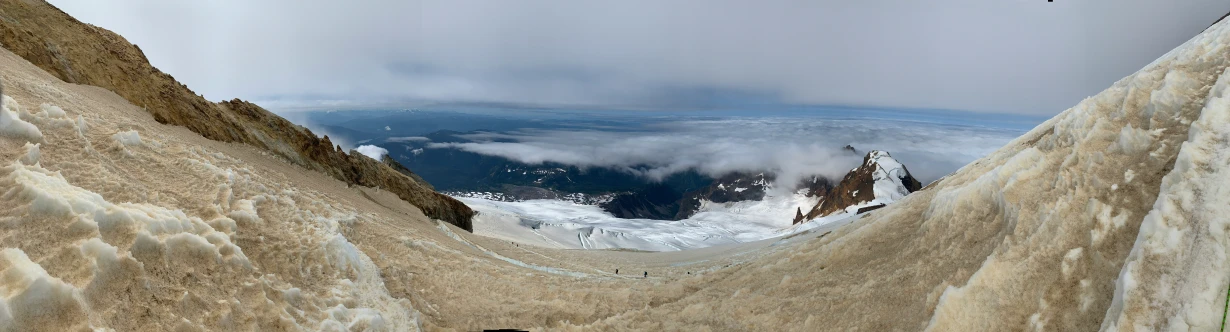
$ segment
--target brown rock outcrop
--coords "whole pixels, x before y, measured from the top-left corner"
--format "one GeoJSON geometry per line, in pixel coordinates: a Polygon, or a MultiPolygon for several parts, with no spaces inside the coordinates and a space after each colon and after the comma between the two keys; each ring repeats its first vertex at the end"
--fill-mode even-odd
{"type": "MultiPolygon", "coordinates": [[[[877,151],[871,151],[865,156],[862,165],[852,170],[834,187],[806,214],[805,219],[809,220],[834,214],[845,210],[850,207],[876,199],[875,187],[877,181],[893,181],[887,177],[896,177],[907,194],[921,189],[921,183],[912,177],[906,168],[895,161],[887,162],[892,165],[882,165],[878,158],[886,158],[891,159],[887,152],[877,151]],[[899,166],[899,171],[893,170],[899,166]]],[[[864,212],[874,209],[858,210],[864,212]]]]}
{"type": "Polygon", "coordinates": [[[141,50],[117,34],[102,28],[80,22],[44,1],[0,0],[0,45],[66,82],[98,86],[112,91],[149,112],[158,122],[185,127],[207,138],[220,141],[243,143],[277,154],[302,167],[323,172],[339,180],[352,184],[385,188],[407,201],[421,208],[426,215],[471,230],[470,220],[475,213],[463,204],[447,196],[436,193],[430,186],[405,168],[354,154],[348,155],[326,137],[319,138],[307,129],[296,125],[252,103],[236,99],[219,103],[212,103],[151,65],[141,50]]]}

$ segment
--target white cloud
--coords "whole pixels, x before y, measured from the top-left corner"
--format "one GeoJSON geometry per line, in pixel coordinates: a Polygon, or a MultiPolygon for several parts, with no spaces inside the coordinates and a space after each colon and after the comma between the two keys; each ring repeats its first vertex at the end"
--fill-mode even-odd
{"type": "Polygon", "coordinates": [[[377,146],[371,145],[362,145],[354,149],[362,154],[377,160],[381,160],[384,155],[388,154],[388,150],[377,146]]]}
{"type": "Polygon", "coordinates": [[[409,137],[391,137],[386,139],[386,142],[423,142],[430,141],[430,139],[426,137],[413,136],[409,137]]]}
{"type": "Polygon", "coordinates": [[[385,126],[384,129],[386,131],[391,131],[391,128],[389,126],[385,126]]]}
{"type": "Polygon", "coordinates": [[[733,171],[773,171],[778,173],[781,181],[795,181],[803,176],[818,175],[838,179],[862,161],[862,155],[852,155],[840,149],[849,143],[863,153],[872,149],[888,151],[924,183],[938,178],[1000,147],[1019,135],[1021,131],[881,120],[843,120],[796,118],[733,118],[735,119],[673,121],[656,124],[637,131],[565,130],[523,130],[507,134],[487,133],[463,135],[477,143],[429,143],[428,148],[455,148],[477,153],[503,157],[531,164],[554,162],[585,167],[610,167],[656,179],[691,168],[713,176],[733,171]]]}

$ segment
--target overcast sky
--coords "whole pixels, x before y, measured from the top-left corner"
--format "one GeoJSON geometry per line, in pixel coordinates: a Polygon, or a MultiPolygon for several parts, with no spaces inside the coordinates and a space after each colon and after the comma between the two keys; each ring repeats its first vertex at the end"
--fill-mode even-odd
{"type": "Polygon", "coordinates": [[[1230,9],[1224,0],[1056,0],[988,0],[635,1],[472,1],[466,0],[410,1],[221,0],[205,1],[124,0],[50,0],[77,19],[118,32],[143,49],[153,64],[213,101],[241,97],[275,108],[422,101],[464,101],[621,107],[702,107],[725,103],[758,102],[924,108],[1053,115],[1098,92],[1200,32],[1230,9]]]}

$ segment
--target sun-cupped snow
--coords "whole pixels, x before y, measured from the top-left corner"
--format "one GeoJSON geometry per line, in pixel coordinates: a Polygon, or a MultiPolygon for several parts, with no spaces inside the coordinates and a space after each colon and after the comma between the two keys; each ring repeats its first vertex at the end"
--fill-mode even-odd
{"type": "MultiPolygon", "coordinates": [[[[142,329],[231,330],[287,329],[294,330],[411,330],[417,326],[418,313],[408,303],[390,298],[376,265],[342,234],[347,225],[369,219],[316,195],[263,177],[242,166],[242,162],[204,148],[176,142],[167,147],[158,134],[142,137],[131,123],[117,124],[113,120],[134,118],[104,107],[90,116],[109,115],[87,128],[82,114],[71,116],[62,108],[45,102],[35,114],[24,111],[14,98],[4,94],[0,120],[0,140],[12,140],[22,153],[0,165],[0,223],[4,223],[4,247],[0,252],[0,331],[51,330],[138,330],[142,329]],[[162,325],[130,326],[122,317],[139,308],[162,325]],[[110,141],[116,148],[95,150],[90,141],[110,141]],[[179,198],[161,199],[159,195],[176,196],[170,190],[189,192],[179,198]],[[183,204],[183,199],[201,200],[205,205],[183,204]],[[246,255],[252,247],[263,254],[256,258],[246,255]]],[[[53,87],[27,83],[24,89],[35,89],[34,95],[62,95],[41,90],[53,87]]]]}
{"type": "MultiPolygon", "coordinates": [[[[1230,174],[1225,170],[1230,163],[1230,74],[1230,23],[1221,22],[1097,95],[1087,99],[987,157],[938,182],[929,206],[913,209],[923,215],[922,236],[960,229],[962,240],[944,246],[944,259],[966,255],[955,251],[984,250],[976,269],[957,280],[935,284],[941,289],[926,329],[933,331],[988,330],[1221,331],[1230,290],[1230,210],[1230,174]],[[989,250],[976,248],[990,240],[996,244],[989,250]]],[[[909,220],[881,220],[884,227],[900,227],[909,220]]]]}

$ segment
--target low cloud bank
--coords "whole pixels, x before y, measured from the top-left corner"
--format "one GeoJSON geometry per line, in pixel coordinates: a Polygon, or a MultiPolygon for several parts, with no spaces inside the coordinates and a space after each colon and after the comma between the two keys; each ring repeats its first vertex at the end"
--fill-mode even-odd
{"type": "Polygon", "coordinates": [[[409,137],[390,137],[386,139],[386,142],[421,142],[430,141],[430,139],[426,137],[414,136],[409,137]]]}
{"type": "Polygon", "coordinates": [[[887,151],[904,163],[917,178],[925,183],[935,180],[1000,147],[1023,132],[977,127],[883,120],[847,120],[780,118],[699,119],[666,122],[633,131],[583,130],[524,130],[507,133],[482,133],[463,136],[474,143],[429,143],[428,148],[454,148],[481,154],[503,157],[531,164],[554,162],[582,167],[608,167],[656,179],[691,168],[715,177],[733,171],[773,171],[784,184],[815,174],[837,179],[861,162],[862,154],[871,149],[887,151]],[[840,149],[848,144],[858,149],[861,155],[854,155],[840,149]]]}

